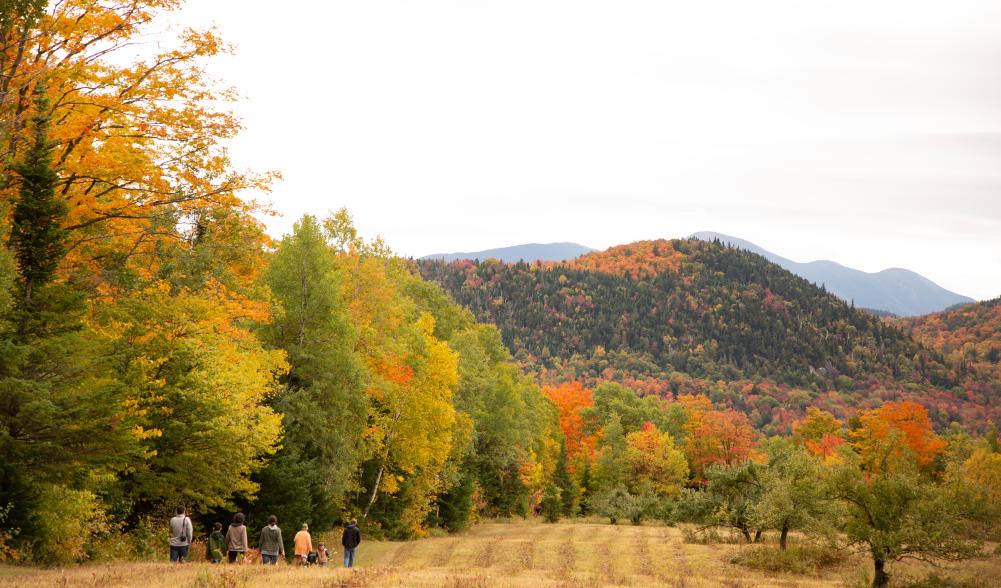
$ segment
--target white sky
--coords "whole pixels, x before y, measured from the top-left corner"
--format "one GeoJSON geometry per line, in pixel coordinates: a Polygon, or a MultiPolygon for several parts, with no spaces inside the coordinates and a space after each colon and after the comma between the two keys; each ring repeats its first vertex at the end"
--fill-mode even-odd
{"type": "Polygon", "coordinates": [[[280,236],[301,215],[347,206],[364,235],[381,234],[400,254],[414,255],[538,242],[573,241],[598,248],[641,239],[681,237],[702,229],[735,235],[797,261],[825,258],[868,271],[905,266],[957,292],[981,299],[1001,296],[1001,3],[996,0],[894,1],[761,0],[637,1],[303,1],[191,0],[177,21],[196,26],[215,24],[238,53],[213,62],[209,70],[247,96],[236,108],[248,129],[230,148],[237,165],[283,172],[271,200],[283,217],[269,220],[269,231],[280,236]]]}

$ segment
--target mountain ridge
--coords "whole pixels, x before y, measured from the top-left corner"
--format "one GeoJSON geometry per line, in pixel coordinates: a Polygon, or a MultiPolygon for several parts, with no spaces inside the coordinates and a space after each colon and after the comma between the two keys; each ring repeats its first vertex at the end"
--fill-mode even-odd
{"type": "Polygon", "coordinates": [[[886,268],[877,272],[864,272],[830,260],[816,260],[808,262],[797,262],[774,253],[746,240],[712,231],[700,231],[692,234],[689,238],[710,241],[718,239],[723,243],[755,253],[795,274],[823,287],[845,301],[852,302],[858,307],[888,312],[901,317],[925,315],[945,310],[958,304],[974,303],[974,299],[948,290],[914,271],[897,267],[886,268]]]}
{"type": "Polygon", "coordinates": [[[436,253],[423,256],[419,259],[438,259],[446,261],[454,261],[460,259],[480,260],[495,259],[509,263],[524,261],[530,263],[537,261],[565,261],[595,251],[591,248],[574,242],[555,242],[551,243],[531,243],[488,249],[480,251],[468,252],[436,253]]]}

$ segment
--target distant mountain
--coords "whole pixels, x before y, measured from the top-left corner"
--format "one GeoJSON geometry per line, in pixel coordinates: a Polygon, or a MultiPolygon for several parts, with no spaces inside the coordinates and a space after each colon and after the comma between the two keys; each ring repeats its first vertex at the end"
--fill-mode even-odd
{"type": "Polygon", "coordinates": [[[578,257],[595,250],[577,243],[562,242],[543,244],[532,243],[472,252],[438,253],[425,256],[421,259],[437,259],[447,261],[452,261],[461,259],[484,260],[492,258],[509,263],[523,261],[531,263],[537,261],[564,261],[578,257]]]}
{"type": "Polygon", "coordinates": [[[830,292],[846,301],[853,301],[856,307],[888,312],[898,316],[917,316],[940,311],[959,304],[974,302],[971,298],[946,290],[921,275],[906,269],[893,268],[874,273],[869,273],[843,266],[833,261],[823,260],[801,263],[779,256],[745,240],[718,233],[705,231],[692,234],[691,238],[708,241],[718,239],[723,243],[758,254],[789,271],[825,288],[830,292]]]}

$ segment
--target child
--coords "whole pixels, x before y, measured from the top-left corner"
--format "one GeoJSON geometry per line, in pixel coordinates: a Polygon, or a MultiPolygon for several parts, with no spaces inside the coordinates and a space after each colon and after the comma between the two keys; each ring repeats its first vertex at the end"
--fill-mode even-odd
{"type": "Polygon", "coordinates": [[[317,562],[320,567],[326,567],[328,562],[329,556],[329,550],[325,547],[324,543],[319,543],[317,551],[317,562]]]}
{"type": "Polygon", "coordinates": [[[218,522],[214,523],[213,531],[209,537],[206,553],[207,559],[216,564],[220,563],[224,555],[225,536],[221,532],[222,528],[222,524],[218,522]]]}

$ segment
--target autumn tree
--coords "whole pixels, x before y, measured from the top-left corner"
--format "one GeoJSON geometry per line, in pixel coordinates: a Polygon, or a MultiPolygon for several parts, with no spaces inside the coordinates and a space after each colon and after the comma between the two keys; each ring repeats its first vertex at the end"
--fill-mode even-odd
{"type": "Polygon", "coordinates": [[[886,403],[879,408],[863,414],[860,418],[860,426],[851,432],[852,445],[858,453],[864,467],[871,472],[881,472],[898,465],[907,463],[904,453],[912,454],[920,468],[928,468],[945,449],[946,443],[936,435],[926,409],[917,403],[905,401],[886,403]]]}
{"type": "Polygon", "coordinates": [[[564,435],[568,457],[572,464],[579,459],[592,460],[597,440],[595,433],[588,434],[587,430],[594,429],[592,424],[585,422],[585,416],[590,416],[588,409],[594,406],[592,391],[582,386],[579,382],[573,381],[556,386],[545,386],[542,391],[555,405],[558,411],[560,427],[564,435]]]}
{"type": "Polygon", "coordinates": [[[672,436],[668,433],[659,431],[654,423],[647,423],[641,430],[626,434],[626,446],[625,459],[628,466],[628,479],[630,490],[635,494],[651,493],[663,498],[674,498],[680,495],[682,488],[688,477],[688,465],[683,452],[675,448],[672,436]]]}
{"type": "Polygon", "coordinates": [[[705,479],[705,471],[712,466],[736,467],[740,465],[752,457],[756,444],[756,435],[744,414],[733,411],[719,411],[711,410],[700,414],[692,422],[685,450],[696,479],[705,479]]]}
{"type": "Polygon", "coordinates": [[[807,407],[807,416],[793,423],[792,439],[796,444],[804,447],[812,453],[826,460],[837,460],[837,447],[844,443],[842,431],[842,422],[835,418],[831,413],[812,407],[807,407]]]}

